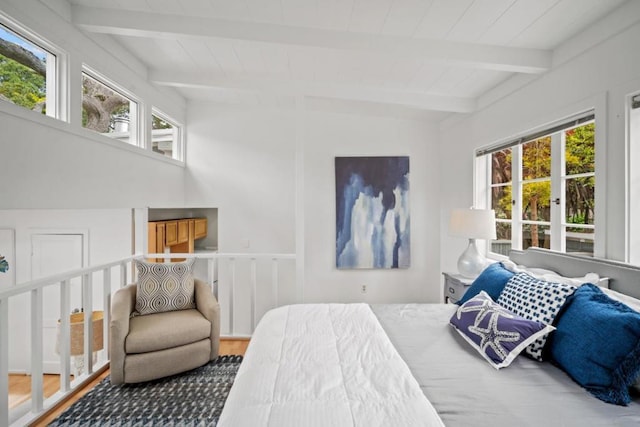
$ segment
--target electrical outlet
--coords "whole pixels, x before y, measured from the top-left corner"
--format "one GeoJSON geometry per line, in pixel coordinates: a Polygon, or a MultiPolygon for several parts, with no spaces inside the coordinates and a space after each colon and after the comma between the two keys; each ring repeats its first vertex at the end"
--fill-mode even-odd
{"type": "Polygon", "coordinates": [[[367,292],[367,285],[362,285],[361,288],[361,293],[363,293],[363,294],[367,292]]]}

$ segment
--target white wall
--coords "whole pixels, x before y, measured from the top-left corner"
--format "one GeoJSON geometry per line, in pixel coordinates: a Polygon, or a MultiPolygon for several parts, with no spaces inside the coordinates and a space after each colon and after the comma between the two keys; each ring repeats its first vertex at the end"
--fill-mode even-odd
{"type": "Polygon", "coordinates": [[[439,262],[438,194],[439,150],[436,128],[417,121],[343,114],[318,113],[308,112],[304,124],[303,140],[304,152],[304,210],[305,302],[345,302],[364,301],[373,303],[386,302],[438,302],[440,297],[439,262]],[[334,157],[339,156],[397,156],[410,156],[411,267],[407,269],[379,270],[336,270],[335,252],[336,248],[335,184],[334,157]],[[361,294],[362,285],[367,285],[367,294],[361,294]]]}
{"type": "Polygon", "coordinates": [[[440,295],[438,245],[438,155],[437,130],[418,121],[305,111],[299,112],[229,107],[196,102],[189,104],[188,153],[185,183],[187,205],[203,205],[217,207],[219,215],[219,248],[221,252],[296,252],[296,238],[305,240],[300,262],[304,262],[304,301],[309,302],[331,301],[342,302],[352,301],[387,302],[410,301],[437,301],[440,295]],[[411,184],[411,268],[404,270],[374,270],[338,271],[335,266],[335,196],[334,157],[349,156],[410,155],[411,184]],[[368,294],[360,294],[361,285],[368,285],[368,294]],[[296,212],[304,217],[296,223],[296,212]],[[250,243],[249,249],[243,246],[247,239],[250,243]],[[302,156],[295,157],[299,149],[302,156]]]}
{"type": "MultiPolygon", "coordinates": [[[[604,237],[600,255],[617,260],[625,260],[625,143],[625,95],[640,88],[640,57],[637,46],[640,35],[640,24],[635,24],[529,83],[525,86],[466,118],[444,125],[441,130],[441,224],[445,228],[449,211],[453,208],[473,205],[473,150],[543,125],[588,108],[595,108],[596,119],[597,169],[597,203],[606,211],[606,222],[596,217],[597,234],[604,237]]],[[[466,243],[443,234],[440,244],[443,270],[455,269],[456,258],[463,250],[466,243]]]]}
{"type": "Polygon", "coordinates": [[[183,204],[183,185],[184,168],[141,155],[65,131],[56,122],[54,127],[32,122],[0,111],[0,181],[2,185],[0,208],[104,208],[183,204]]]}
{"type": "Polygon", "coordinates": [[[187,206],[204,206],[218,208],[218,247],[221,252],[295,252],[295,163],[295,134],[291,114],[274,110],[244,109],[193,102],[188,105],[189,115],[187,165],[185,180],[185,196],[187,206]]]}

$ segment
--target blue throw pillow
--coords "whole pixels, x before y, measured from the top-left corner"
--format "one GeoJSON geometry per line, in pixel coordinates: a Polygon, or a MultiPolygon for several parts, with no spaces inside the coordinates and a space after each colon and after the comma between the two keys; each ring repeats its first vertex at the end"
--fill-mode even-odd
{"type": "Polygon", "coordinates": [[[551,360],[568,374],[571,378],[598,398],[606,402],[625,406],[630,403],[629,389],[640,373],[640,314],[622,303],[613,300],[607,296],[595,285],[585,283],[568,300],[556,323],[557,330],[549,339],[549,353],[551,360]]]}
{"type": "Polygon", "coordinates": [[[509,366],[522,350],[539,337],[553,331],[553,327],[536,321],[532,321],[516,315],[497,304],[482,290],[479,294],[460,306],[450,319],[450,323],[466,341],[488,361],[491,365],[497,369],[509,366]]]}
{"type": "Polygon", "coordinates": [[[515,273],[508,270],[499,262],[490,265],[476,278],[470,287],[463,296],[457,303],[459,306],[463,304],[480,293],[481,291],[485,291],[490,296],[493,301],[497,300],[505,285],[515,273]]]}

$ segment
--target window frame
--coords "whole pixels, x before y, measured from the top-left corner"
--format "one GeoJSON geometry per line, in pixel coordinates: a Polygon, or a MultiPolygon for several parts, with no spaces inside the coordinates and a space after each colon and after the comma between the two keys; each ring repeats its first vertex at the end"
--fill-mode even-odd
{"type": "Polygon", "coordinates": [[[149,136],[147,145],[147,149],[155,154],[162,156],[163,158],[170,159],[181,162],[184,162],[185,156],[184,125],[156,107],[152,107],[151,112],[149,126],[149,136]],[[155,116],[172,125],[174,130],[173,153],[172,158],[159,153],[155,153],[153,150],[153,117],[155,116]]]}
{"type": "MultiPolygon", "coordinates": [[[[82,87],[82,80],[85,74],[124,98],[130,101],[129,117],[130,135],[128,142],[120,140],[110,137],[108,133],[101,133],[83,126],[80,119],[80,128],[95,135],[99,135],[117,143],[141,148],[145,149],[144,126],[144,122],[139,118],[144,117],[144,104],[141,99],[118,83],[83,63],[80,75],[81,79],[79,83],[82,87]]],[[[80,106],[79,110],[81,115],[83,110],[82,105],[82,89],[80,92],[80,106]]]]}
{"type": "Polygon", "coordinates": [[[626,94],[625,101],[625,137],[626,145],[625,174],[626,178],[625,201],[625,261],[634,264],[640,264],[640,238],[632,238],[637,234],[640,229],[640,221],[634,220],[640,212],[640,197],[633,191],[634,187],[633,183],[640,177],[640,173],[637,169],[637,165],[640,164],[640,151],[638,142],[640,141],[640,106],[633,107],[640,101],[640,90],[626,94]]]}
{"type": "Polygon", "coordinates": [[[1,103],[13,105],[23,111],[29,111],[35,113],[40,116],[44,116],[69,123],[69,118],[68,65],[68,54],[58,46],[52,43],[47,39],[4,13],[0,10],[0,24],[18,36],[24,39],[31,44],[36,46],[47,53],[45,84],[46,86],[46,113],[42,114],[11,102],[1,103]]]}
{"type": "MultiPolygon", "coordinates": [[[[510,142],[501,142],[476,149],[475,157],[476,200],[479,207],[492,207],[492,188],[511,186],[512,202],[511,219],[496,219],[496,223],[502,222],[511,224],[511,249],[522,250],[523,245],[522,236],[523,225],[534,223],[543,226],[548,226],[550,230],[550,249],[566,253],[566,240],[567,226],[594,230],[593,243],[593,256],[599,256],[601,233],[599,224],[605,224],[599,218],[605,209],[599,208],[599,191],[594,191],[594,224],[573,224],[566,222],[566,183],[569,179],[592,176],[597,177],[603,173],[598,166],[598,128],[602,125],[596,125],[594,135],[595,163],[593,172],[570,175],[566,174],[566,131],[597,122],[593,108],[575,115],[575,124],[568,124],[572,119],[564,119],[539,128],[539,130],[528,134],[535,136],[531,138],[526,136],[511,138],[510,142]],[[534,221],[522,219],[522,187],[524,183],[542,181],[551,180],[551,196],[559,195],[560,204],[550,203],[550,221],[534,221]],[[550,177],[527,180],[522,180],[522,145],[546,136],[551,136],[551,170],[550,177]],[[511,181],[506,183],[492,184],[492,154],[497,152],[511,147],[511,181]],[[567,125],[561,129],[557,129],[563,124],[567,125]],[[583,121],[584,117],[591,118],[583,121]],[[546,133],[545,128],[551,132],[546,133]],[[598,227],[598,233],[594,232],[598,227]]],[[[502,254],[493,252],[491,242],[486,241],[486,252],[489,257],[499,259],[507,258],[502,254]]],[[[600,178],[596,178],[598,182],[596,189],[603,184],[600,178]]]]}

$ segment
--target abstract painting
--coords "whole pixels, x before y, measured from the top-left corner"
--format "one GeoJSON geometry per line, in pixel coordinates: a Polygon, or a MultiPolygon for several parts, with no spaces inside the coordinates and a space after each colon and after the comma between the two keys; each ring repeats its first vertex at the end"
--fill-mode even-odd
{"type": "Polygon", "coordinates": [[[364,269],[368,268],[385,269],[406,268],[410,267],[410,221],[409,198],[409,157],[335,157],[336,189],[336,266],[340,269],[364,269]]]}

